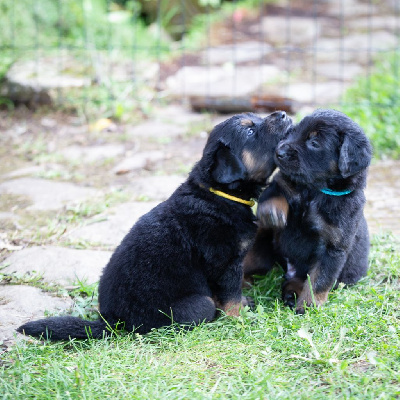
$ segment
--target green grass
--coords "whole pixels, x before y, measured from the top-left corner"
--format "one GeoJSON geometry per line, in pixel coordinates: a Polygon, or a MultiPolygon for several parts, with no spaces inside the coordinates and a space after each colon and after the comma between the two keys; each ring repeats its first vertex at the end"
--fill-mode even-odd
{"type": "Polygon", "coordinates": [[[374,240],[370,258],[371,266],[368,276],[355,286],[348,289],[340,288],[330,295],[328,303],[322,309],[309,309],[304,317],[296,315],[278,301],[282,273],[278,270],[259,280],[249,293],[256,299],[257,309],[253,312],[245,310],[239,318],[221,317],[214,322],[200,326],[188,332],[168,327],[142,336],[123,333],[104,340],[73,341],[60,343],[38,342],[17,345],[2,355],[0,370],[0,396],[5,399],[50,398],[71,399],[101,399],[105,398],[132,399],[293,399],[319,399],[334,398],[357,399],[392,399],[400,397],[400,355],[399,324],[400,312],[398,287],[400,272],[399,244],[394,238],[381,236],[374,240]]]}
{"type": "Polygon", "coordinates": [[[134,7],[121,8],[115,2],[104,0],[64,0],[60,2],[56,0],[42,0],[38,2],[30,0],[20,0],[16,2],[12,0],[3,0],[0,4],[0,20],[4,31],[0,39],[0,50],[12,50],[9,55],[15,55],[28,49],[29,57],[39,50],[62,48],[75,49],[121,51],[130,54],[134,48],[138,57],[156,57],[155,49],[159,52],[167,50],[166,44],[158,34],[151,33],[139,17],[138,9],[134,7]]]}
{"type": "Polygon", "coordinates": [[[365,77],[358,80],[353,87],[348,90],[343,99],[344,104],[342,110],[362,126],[373,145],[376,158],[400,158],[400,54],[396,53],[389,55],[382,55],[373,70],[369,77],[365,77]]]}

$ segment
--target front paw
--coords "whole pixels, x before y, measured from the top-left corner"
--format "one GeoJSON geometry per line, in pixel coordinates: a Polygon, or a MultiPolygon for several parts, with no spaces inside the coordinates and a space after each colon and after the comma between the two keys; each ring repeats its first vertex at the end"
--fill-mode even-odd
{"type": "Polygon", "coordinates": [[[296,314],[304,314],[306,307],[321,307],[327,300],[329,291],[325,291],[318,293],[313,292],[315,291],[310,290],[308,283],[306,282],[303,289],[298,298],[296,309],[296,314]]]}
{"type": "Polygon", "coordinates": [[[303,289],[304,283],[301,279],[295,277],[290,279],[289,279],[284,282],[282,288],[282,299],[285,305],[291,308],[295,308],[298,302],[299,297],[303,289]]]}
{"type": "Polygon", "coordinates": [[[282,294],[282,299],[284,303],[284,305],[290,307],[291,309],[295,308],[296,304],[297,296],[296,292],[289,290],[291,291],[286,291],[283,293],[282,294]]]}
{"type": "Polygon", "coordinates": [[[287,202],[284,197],[275,197],[259,204],[257,211],[257,216],[259,220],[259,226],[263,228],[274,228],[281,229],[286,226],[289,207],[287,202]]]}

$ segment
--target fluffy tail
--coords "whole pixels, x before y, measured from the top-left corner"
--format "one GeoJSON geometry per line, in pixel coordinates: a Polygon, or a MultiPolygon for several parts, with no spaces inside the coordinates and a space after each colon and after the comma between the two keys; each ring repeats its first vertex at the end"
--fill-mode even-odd
{"type": "Polygon", "coordinates": [[[53,340],[67,340],[70,338],[84,339],[91,338],[95,338],[99,339],[110,334],[109,325],[102,319],[91,321],[83,320],[79,318],[70,316],[61,316],[59,317],[53,317],[29,322],[20,326],[17,331],[23,334],[35,337],[53,340]]]}

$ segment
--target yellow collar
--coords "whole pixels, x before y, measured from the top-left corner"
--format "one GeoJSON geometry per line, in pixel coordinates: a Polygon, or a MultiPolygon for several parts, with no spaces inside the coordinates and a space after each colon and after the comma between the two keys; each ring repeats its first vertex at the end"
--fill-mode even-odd
{"type": "Polygon", "coordinates": [[[228,194],[218,190],[216,190],[210,187],[209,190],[211,192],[217,195],[233,201],[241,203],[249,206],[252,207],[255,205],[255,201],[253,200],[245,200],[228,194]]]}

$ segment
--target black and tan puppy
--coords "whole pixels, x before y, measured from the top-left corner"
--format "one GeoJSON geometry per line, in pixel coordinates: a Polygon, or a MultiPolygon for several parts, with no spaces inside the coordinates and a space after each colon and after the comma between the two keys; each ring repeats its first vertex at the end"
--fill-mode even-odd
{"type": "Polygon", "coordinates": [[[254,244],[244,260],[245,276],[267,272],[277,261],[286,268],[286,279],[283,286],[283,299],[286,304],[295,308],[300,313],[304,312],[304,304],[321,306],[327,299],[328,293],[336,283],[354,284],[366,274],[368,266],[369,238],[367,226],[363,211],[365,202],[364,189],[366,185],[367,169],[371,160],[372,151],[369,141],[359,126],[343,113],[332,110],[317,110],[289,130],[288,136],[277,145],[275,157],[276,163],[280,170],[269,187],[262,194],[259,201],[258,214],[260,227],[254,244]]]}
{"type": "Polygon", "coordinates": [[[69,316],[53,317],[27,323],[18,328],[19,332],[38,337],[42,335],[54,340],[91,337],[98,338],[108,334],[108,327],[114,328],[119,322],[123,323],[126,330],[141,333],[176,322],[191,325],[213,320],[218,308],[233,316],[238,315],[240,307],[249,303],[241,294],[242,261],[257,232],[251,207],[254,203],[251,199],[258,196],[267,179],[275,168],[273,157],[276,146],[292,122],[285,112],[278,111],[263,119],[253,114],[237,115],[216,126],[211,133],[200,161],[195,165],[188,178],[168,199],[140,218],[115,251],[103,272],[99,286],[100,320],[88,321],[69,316]]]}

